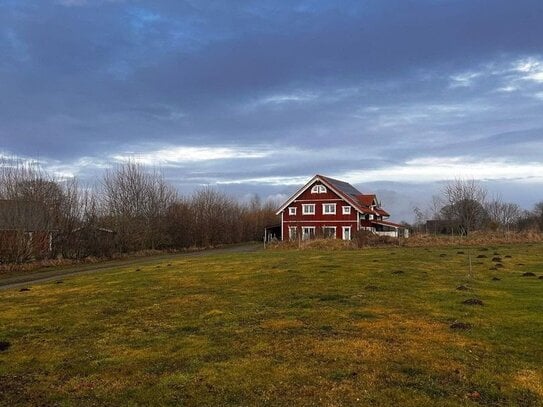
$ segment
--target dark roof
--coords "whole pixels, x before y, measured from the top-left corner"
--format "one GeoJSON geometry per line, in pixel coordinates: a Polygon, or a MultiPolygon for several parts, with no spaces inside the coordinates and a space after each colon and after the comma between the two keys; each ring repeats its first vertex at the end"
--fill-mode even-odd
{"type": "Polygon", "coordinates": [[[335,188],[340,191],[344,194],[349,195],[353,197],[355,197],[359,195],[362,195],[360,191],[359,191],[354,187],[350,184],[346,182],[331,178],[325,176],[319,175],[320,178],[324,180],[330,184],[335,188]]]}
{"type": "Polygon", "coordinates": [[[381,208],[375,208],[374,210],[378,215],[385,216],[390,216],[388,212],[381,208]]]}
{"type": "Polygon", "coordinates": [[[408,227],[406,226],[392,222],[381,220],[362,220],[361,222],[361,226],[368,227],[372,227],[375,225],[380,225],[397,228],[401,228],[404,229],[408,227]]]}
{"type": "Polygon", "coordinates": [[[10,200],[0,200],[0,230],[13,230],[36,231],[51,230],[52,228],[47,215],[47,212],[44,206],[37,202],[10,200]]]}
{"type": "Polygon", "coordinates": [[[407,228],[406,226],[392,222],[381,220],[373,220],[375,221],[370,221],[374,224],[378,224],[386,226],[388,226],[396,228],[407,228]]]}

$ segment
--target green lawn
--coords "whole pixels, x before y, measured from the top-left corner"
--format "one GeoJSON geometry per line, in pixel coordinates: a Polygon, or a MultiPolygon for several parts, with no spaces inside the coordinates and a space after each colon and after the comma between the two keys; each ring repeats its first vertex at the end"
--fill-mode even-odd
{"type": "Polygon", "coordinates": [[[31,286],[25,293],[15,289],[0,291],[0,340],[12,345],[0,353],[0,405],[272,405],[451,406],[455,405],[522,406],[543,405],[543,278],[543,244],[477,248],[473,248],[473,277],[469,278],[467,248],[397,248],[354,251],[278,251],[186,257],[67,278],[60,285],[54,282],[31,286]],[[492,272],[494,251],[501,256],[505,267],[492,272]],[[470,330],[455,330],[450,327],[455,321],[472,325],[470,330]],[[464,299],[479,298],[485,305],[464,305],[464,299]],[[534,272],[536,277],[521,276],[525,272],[534,272]],[[462,284],[469,290],[456,290],[462,284]]]}

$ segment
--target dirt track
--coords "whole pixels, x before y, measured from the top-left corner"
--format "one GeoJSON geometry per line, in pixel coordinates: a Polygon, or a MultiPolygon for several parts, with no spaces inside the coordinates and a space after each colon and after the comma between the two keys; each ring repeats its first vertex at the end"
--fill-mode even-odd
{"type": "Polygon", "coordinates": [[[124,267],[139,264],[147,264],[167,260],[174,260],[178,258],[210,255],[228,253],[236,253],[253,252],[261,249],[263,245],[254,243],[253,244],[235,245],[214,249],[203,250],[199,251],[159,255],[147,257],[134,258],[123,260],[116,260],[90,264],[84,264],[53,269],[40,270],[31,272],[23,272],[0,277],[0,290],[24,287],[34,284],[51,281],[76,275],[92,273],[119,267],[124,267]]]}

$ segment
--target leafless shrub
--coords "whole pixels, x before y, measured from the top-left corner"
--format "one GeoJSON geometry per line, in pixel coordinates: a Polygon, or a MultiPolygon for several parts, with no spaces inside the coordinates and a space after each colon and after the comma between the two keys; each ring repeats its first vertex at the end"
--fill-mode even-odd
{"type": "Polygon", "coordinates": [[[167,226],[166,216],[170,207],[176,201],[176,192],[165,180],[162,174],[156,171],[148,171],[141,165],[132,161],[121,164],[106,172],[102,180],[99,198],[102,209],[112,228],[117,231],[119,248],[122,251],[129,251],[140,250],[148,248],[153,249],[166,247],[168,243],[166,232],[167,226]]]}
{"type": "Polygon", "coordinates": [[[369,247],[394,246],[402,246],[406,240],[402,238],[396,238],[388,236],[382,236],[374,234],[370,231],[364,230],[359,230],[353,234],[353,239],[356,244],[358,248],[369,247]]]}
{"type": "Polygon", "coordinates": [[[489,219],[489,225],[491,229],[496,230],[510,231],[514,229],[516,223],[519,219],[521,215],[521,208],[516,204],[503,202],[500,196],[496,196],[485,204],[485,208],[489,219]]]}

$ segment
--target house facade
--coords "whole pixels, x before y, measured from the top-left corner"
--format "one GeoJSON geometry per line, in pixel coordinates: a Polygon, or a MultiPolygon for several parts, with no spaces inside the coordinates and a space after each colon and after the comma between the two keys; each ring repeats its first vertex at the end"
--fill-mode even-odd
{"type": "Polygon", "coordinates": [[[388,221],[389,214],[381,208],[376,196],[363,194],[347,182],[319,175],[315,175],[311,180],[288,199],[277,211],[277,215],[281,215],[281,240],[304,240],[316,238],[333,238],[347,240],[351,240],[356,232],[360,230],[367,230],[379,235],[395,237],[405,236],[409,232],[401,225],[388,221]]]}

